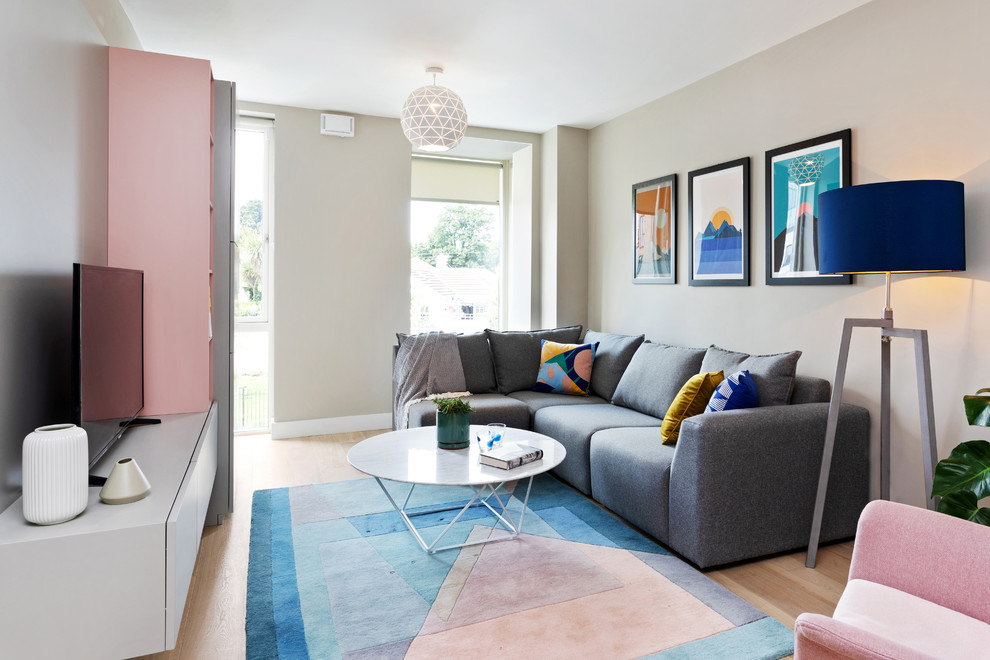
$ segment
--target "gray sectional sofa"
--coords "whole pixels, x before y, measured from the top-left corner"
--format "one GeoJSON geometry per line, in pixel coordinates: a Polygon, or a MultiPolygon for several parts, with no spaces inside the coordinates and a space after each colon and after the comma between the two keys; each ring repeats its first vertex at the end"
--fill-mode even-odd
{"type": "MultiPolygon", "coordinates": [[[[795,375],[799,351],[770,356],[751,356],[718,348],[693,349],[643,341],[645,337],[608,334],[588,330],[582,341],[580,326],[529,332],[488,332],[458,336],[458,348],[473,409],[471,423],[505,422],[510,427],[533,429],[563,443],[568,453],[555,475],[702,568],[799,548],[808,542],[824,440],[830,390],[827,380],[795,375]],[[726,373],[748,368],[760,394],[760,407],[697,415],[683,420],[677,445],[661,445],[660,428],[666,411],[686,381],[695,373],[722,370],[726,373]],[[591,377],[590,397],[534,392],[542,338],[563,343],[599,343],[591,377]]],[[[869,412],[862,407],[842,404],[821,535],[823,541],[854,536],[859,513],[869,499],[869,412]]],[[[435,406],[429,400],[413,404],[409,410],[409,427],[435,425],[435,406]]]]}

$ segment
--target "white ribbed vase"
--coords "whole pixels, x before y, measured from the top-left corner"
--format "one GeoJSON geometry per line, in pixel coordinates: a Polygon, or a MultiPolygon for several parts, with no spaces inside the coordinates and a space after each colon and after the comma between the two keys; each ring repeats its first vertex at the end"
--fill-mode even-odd
{"type": "Polygon", "coordinates": [[[23,513],[27,521],[43,525],[62,523],[72,519],[84,511],[88,500],[88,442],[86,430],[71,424],[59,424],[39,427],[25,438],[22,451],[23,513]]]}

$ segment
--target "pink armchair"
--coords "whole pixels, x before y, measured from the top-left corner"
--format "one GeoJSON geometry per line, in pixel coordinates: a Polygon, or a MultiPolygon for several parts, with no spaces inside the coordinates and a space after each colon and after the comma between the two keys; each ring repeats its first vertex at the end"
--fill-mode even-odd
{"type": "Polygon", "coordinates": [[[912,660],[938,658],[990,658],[990,528],[916,507],[879,500],[869,503],[860,518],[850,569],[849,580],[832,617],[808,613],[800,614],[795,623],[795,660],[855,658],[912,660]]]}

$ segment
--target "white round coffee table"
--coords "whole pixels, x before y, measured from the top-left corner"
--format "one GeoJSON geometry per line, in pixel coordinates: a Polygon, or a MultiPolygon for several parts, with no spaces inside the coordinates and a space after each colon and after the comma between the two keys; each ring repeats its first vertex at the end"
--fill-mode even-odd
{"type": "Polygon", "coordinates": [[[457,450],[438,449],[436,438],[436,427],[422,427],[389,432],[365,439],[350,449],[347,458],[351,466],[375,479],[398,514],[424,550],[430,554],[443,550],[517,538],[520,532],[534,476],[551,470],[564,460],[567,451],[559,442],[544,435],[520,429],[507,428],[504,442],[530,445],[543,451],[543,458],[510,470],[505,470],[480,464],[478,438],[487,438],[486,426],[472,425],[470,429],[471,444],[468,448],[457,450]],[[485,505],[510,534],[485,539],[438,547],[440,540],[469,508],[485,505]],[[417,485],[469,486],[475,495],[464,505],[450,506],[410,512],[406,508],[413,491],[417,485]],[[430,544],[425,541],[411,519],[416,516],[459,509],[458,513],[430,544]],[[523,507],[517,523],[505,507],[509,494],[497,492],[505,483],[528,479],[523,507]],[[385,486],[383,480],[412,484],[401,507],[385,486]],[[499,509],[495,508],[490,500],[497,502],[499,509]]]}

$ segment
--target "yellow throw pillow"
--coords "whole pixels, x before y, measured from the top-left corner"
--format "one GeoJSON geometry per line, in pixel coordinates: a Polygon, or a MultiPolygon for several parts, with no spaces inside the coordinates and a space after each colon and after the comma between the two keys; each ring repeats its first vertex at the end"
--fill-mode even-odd
{"type": "Polygon", "coordinates": [[[661,427],[661,434],[662,444],[673,445],[677,442],[682,421],[687,418],[705,412],[709,400],[719,385],[724,379],[724,371],[699,373],[693,376],[684,384],[667,411],[661,427]]]}

